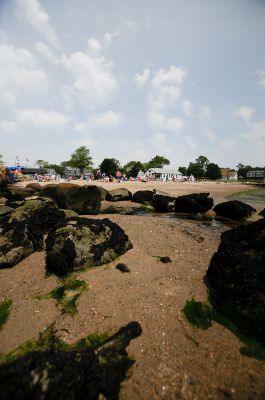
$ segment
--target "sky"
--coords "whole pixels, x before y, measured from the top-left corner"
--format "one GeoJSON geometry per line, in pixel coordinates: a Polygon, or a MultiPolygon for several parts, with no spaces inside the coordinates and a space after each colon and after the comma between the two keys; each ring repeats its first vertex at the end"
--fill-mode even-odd
{"type": "Polygon", "coordinates": [[[202,154],[221,167],[235,168],[238,163],[260,166],[265,166],[265,0],[259,0],[13,0],[0,0],[0,153],[7,165],[13,165],[18,156],[21,165],[33,165],[39,158],[54,164],[69,160],[75,149],[82,145],[89,147],[95,168],[106,158],[117,158],[123,165],[132,160],[147,161],[157,154],[170,159],[172,169],[186,165],[202,154]]]}

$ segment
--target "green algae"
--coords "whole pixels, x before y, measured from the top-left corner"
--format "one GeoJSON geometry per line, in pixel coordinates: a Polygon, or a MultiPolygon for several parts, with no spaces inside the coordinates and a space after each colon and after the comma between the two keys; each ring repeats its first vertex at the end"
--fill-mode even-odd
{"type": "Polygon", "coordinates": [[[73,316],[77,313],[77,302],[82,293],[87,289],[87,285],[85,281],[78,280],[74,280],[70,279],[65,279],[61,285],[54,289],[50,292],[44,295],[38,297],[40,300],[45,299],[54,299],[61,308],[63,313],[66,313],[73,316]]]}

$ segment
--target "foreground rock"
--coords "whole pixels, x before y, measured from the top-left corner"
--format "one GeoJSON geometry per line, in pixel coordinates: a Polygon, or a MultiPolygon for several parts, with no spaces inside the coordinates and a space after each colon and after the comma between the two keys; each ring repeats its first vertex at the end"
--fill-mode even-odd
{"type": "Polygon", "coordinates": [[[27,197],[31,196],[35,194],[35,190],[31,188],[28,187],[28,188],[19,187],[14,185],[7,185],[6,189],[4,190],[3,191],[4,197],[5,197],[10,201],[22,201],[27,197]]]}
{"type": "Polygon", "coordinates": [[[26,188],[30,188],[34,190],[36,192],[40,191],[42,189],[42,185],[41,187],[40,183],[36,182],[29,182],[31,183],[27,184],[26,188]]]}
{"type": "Polygon", "coordinates": [[[88,338],[83,339],[71,346],[63,342],[48,331],[42,333],[37,341],[28,342],[25,346],[15,350],[6,361],[0,364],[0,370],[1,400],[17,399],[26,400],[52,399],[56,400],[71,399],[85,399],[89,400],[104,399],[118,399],[121,383],[125,379],[127,371],[135,363],[128,355],[126,349],[131,340],[141,335],[142,329],[138,322],[132,322],[110,337],[103,337],[94,335],[94,343],[88,338]]]}
{"type": "Polygon", "coordinates": [[[58,210],[58,209],[51,199],[42,199],[40,200],[34,200],[26,201],[24,205],[15,209],[2,218],[0,226],[1,233],[0,238],[0,268],[7,268],[13,266],[33,252],[43,248],[43,236],[61,220],[65,218],[64,213],[58,210]]]}
{"type": "Polygon", "coordinates": [[[174,206],[174,202],[176,198],[169,195],[169,194],[159,191],[154,190],[153,193],[152,205],[154,208],[156,212],[165,212],[172,211],[172,210],[174,206]]]}
{"type": "Polygon", "coordinates": [[[209,193],[192,193],[194,194],[180,196],[176,198],[175,203],[175,212],[186,213],[190,213],[194,214],[201,213],[205,213],[212,208],[213,204],[213,199],[211,198],[209,193]]]}
{"type": "Polygon", "coordinates": [[[263,217],[265,217],[265,208],[258,214],[261,215],[263,217]]]}
{"type": "Polygon", "coordinates": [[[142,190],[135,192],[132,196],[132,201],[137,203],[153,205],[152,204],[154,192],[151,190],[142,190]]]}
{"type": "Polygon", "coordinates": [[[67,183],[63,183],[59,184],[53,184],[45,186],[39,193],[40,196],[52,198],[56,203],[59,208],[72,210],[80,214],[98,214],[100,209],[101,197],[101,193],[97,186],[80,186],[75,184],[67,183]]]}
{"type": "Polygon", "coordinates": [[[130,206],[126,204],[125,205],[120,203],[116,204],[115,202],[103,201],[101,203],[100,214],[115,214],[126,215],[130,215],[134,214],[134,210],[135,208],[130,206]]]}
{"type": "Polygon", "coordinates": [[[122,201],[131,200],[132,196],[131,192],[128,189],[124,188],[118,188],[120,189],[115,189],[107,192],[106,196],[106,200],[111,201],[122,201]]]}
{"type": "Polygon", "coordinates": [[[231,200],[233,201],[229,201],[221,203],[215,206],[213,210],[215,211],[217,215],[227,218],[235,220],[242,220],[240,219],[251,217],[252,213],[256,211],[253,207],[249,206],[249,205],[237,200],[231,200]]]}
{"type": "Polygon", "coordinates": [[[241,226],[235,229],[226,232],[222,234],[218,251],[214,254],[207,272],[207,276],[210,286],[210,293],[219,308],[229,316],[234,322],[238,319],[241,324],[265,343],[265,220],[262,219],[256,222],[241,226]]]}
{"type": "Polygon", "coordinates": [[[72,218],[63,222],[53,231],[49,234],[46,243],[46,249],[47,253],[46,260],[46,266],[47,270],[58,275],[64,275],[73,271],[104,264],[112,261],[130,249],[132,245],[124,231],[116,224],[107,219],[98,220],[83,218],[72,218]]]}

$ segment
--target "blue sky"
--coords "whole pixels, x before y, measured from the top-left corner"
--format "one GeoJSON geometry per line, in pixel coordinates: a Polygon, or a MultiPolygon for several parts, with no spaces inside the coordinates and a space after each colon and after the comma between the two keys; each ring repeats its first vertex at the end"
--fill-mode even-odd
{"type": "Polygon", "coordinates": [[[262,167],[265,163],[265,1],[261,0],[140,0],[0,0],[0,133],[1,141],[0,152],[8,164],[13,164],[18,154],[21,164],[33,164],[38,158],[57,163],[70,158],[71,153],[81,144],[89,147],[95,167],[106,157],[116,157],[123,164],[131,160],[146,161],[158,153],[170,159],[172,168],[186,165],[200,155],[205,155],[212,161],[223,167],[235,167],[239,162],[262,167]]]}

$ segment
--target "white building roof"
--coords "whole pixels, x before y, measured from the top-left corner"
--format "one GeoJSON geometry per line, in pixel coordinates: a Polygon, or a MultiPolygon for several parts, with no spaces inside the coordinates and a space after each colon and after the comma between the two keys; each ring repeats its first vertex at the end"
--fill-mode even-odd
{"type": "Polygon", "coordinates": [[[147,172],[151,173],[160,174],[168,174],[179,175],[183,175],[177,170],[179,169],[174,169],[158,168],[150,168],[147,172]]]}

